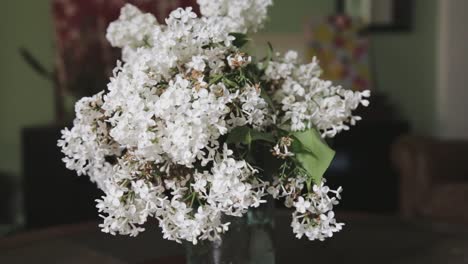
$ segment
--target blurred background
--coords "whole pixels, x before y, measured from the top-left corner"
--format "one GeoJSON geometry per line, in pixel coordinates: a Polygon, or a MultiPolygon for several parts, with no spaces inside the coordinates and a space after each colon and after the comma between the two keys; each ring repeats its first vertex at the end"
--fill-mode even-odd
{"type": "MultiPolygon", "coordinates": [[[[353,90],[371,89],[372,95],[370,108],[358,110],[364,120],[352,129],[337,136],[331,143],[338,153],[327,175],[330,185],[344,187],[344,198],[339,210],[344,219],[348,219],[350,232],[338,235],[335,242],[327,242],[316,249],[323,255],[336,252],[353,257],[329,259],[329,263],[359,263],[413,263],[468,263],[468,123],[466,103],[468,96],[468,30],[465,16],[468,0],[275,0],[266,27],[254,36],[248,48],[260,57],[266,52],[268,40],[277,51],[298,50],[305,63],[316,55],[324,71],[324,77],[353,90]],[[371,249],[368,258],[363,251],[371,249]]],[[[105,39],[105,30],[109,22],[118,17],[120,7],[128,1],[157,16],[160,22],[177,6],[193,6],[197,11],[196,0],[43,0],[37,1],[9,0],[3,2],[0,11],[0,189],[0,240],[68,224],[78,224],[97,220],[94,201],[101,193],[84,177],[77,177],[65,168],[56,144],[61,128],[72,123],[74,103],[78,98],[96,93],[104,88],[120,51],[109,47],[105,39]]],[[[39,237],[46,240],[47,232],[39,237]]]]}

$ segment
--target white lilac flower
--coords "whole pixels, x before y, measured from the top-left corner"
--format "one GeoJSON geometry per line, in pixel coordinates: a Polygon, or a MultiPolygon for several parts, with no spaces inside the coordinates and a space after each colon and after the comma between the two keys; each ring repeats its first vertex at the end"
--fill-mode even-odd
{"type": "Polygon", "coordinates": [[[250,56],[246,56],[245,54],[241,53],[235,53],[237,54],[232,54],[227,57],[227,61],[229,66],[233,69],[240,68],[244,67],[250,63],[251,63],[252,59],[250,56]]]}
{"type": "Polygon", "coordinates": [[[293,139],[289,137],[281,137],[279,143],[275,145],[271,151],[274,157],[275,156],[284,159],[288,157],[294,156],[294,153],[288,150],[290,149],[287,149],[291,146],[293,139]]]}
{"type": "Polygon", "coordinates": [[[294,154],[291,148],[292,138],[286,135],[291,132],[313,128],[317,129],[325,136],[333,136],[361,119],[351,113],[360,105],[368,105],[369,92],[352,92],[320,79],[321,71],[316,60],[304,65],[299,64],[297,52],[288,52],[281,58],[278,54],[264,69],[265,62],[259,63],[235,46],[235,36],[260,29],[266,17],[266,11],[272,0],[198,0],[202,16],[198,18],[191,8],[176,9],[160,25],[153,15],[143,13],[132,5],[124,5],[118,19],[109,25],[106,36],[112,46],[122,48],[122,61],[118,61],[106,90],[77,102],[75,108],[76,116],[72,128],[63,130],[58,145],[65,156],[63,160],[67,168],[89,176],[105,194],[97,201],[97,207],[103,222],[99,225],[105,233],[135,236],[143,230],[143,226],[149,218],[156,218],[165,238],[179,242],[188,241],[195,244],[202,240],[217,240],[230,228],[225,216],[243,217],[249,209],[261,206],[268,194],[278,199],[283,197],[286,206],[294,210],[292,228],[297,237],[321,240],[340,230],[342,225],[334,219],[333,208],[340,198],[341,189],[334,191],[322,184],[311,186],[310,178],[303,169],[294,167],[294,154]],[[243,153],[251,148],[254,135],[263,139],[262,144],[276,156],[281,157],[282,169],[290,173],[278,175],[272,182],[264,180],[260,172],[264,169],[243,153]],[[237,129],[248,132],[241,142],[228,143],[228,138],[237,129]]]}
{"type": "Polygon", "coordinates": [[[321,70],[315,58],[310,64],[300,65],[297,61],[297,54],[293,52],[287,52],[283,58],[277,56],[274,61],[269,63],[265,73],[265,80],[281,81],[281,87],[274,92],[273,99],[281,105],[281,110],[278,116],[280,122],[284,128],[294,131],[299,131],[315,127],[320,130],[323,137],[332,137],[341,131],[350,129],[348,124],[353,125],[361,118],[352,115],[352,111],[356,109],[359,105],[367,106],[370,102],[364,98],[370,97],[370,91],[358,92],[346,90],[338,86],[333,86],[331,82],[320,79],[321,70]]]}
{"type": "Polygon", "coordinates": [[[294,177],[289,177],[287,178],[283,177],[281,178],[275,177],[273,181],[267,190],[269,194],[271,194],[275,199],[287,197],[287,207],[292,207],[294,202],[292,198],[300,194],[303,190],[305,186],[307,179],[307,175],[301,173],[298,174],[294,175],[294,177]]]}
{"type": "Polygon", "coordinates": [[[136,47],[144,45],[148,38],[152,33],[154,26],[158,24],[156,18],[152,15],[143,13],[133,5],[127,4],[122,8],[120,16],[118,20],[110,24],[108,28],[106,37],[113,46],[122,48],[126,46],[132,47],[136,47]]]}
{"type": "Polygon", "coordinates": [[[121,160],[118,165],[114,166],[113,173],[109,178],[105,180],[105,194],[102,198],[97,200],[97,207],[104,221],[100,226],[103,232],[109,233],[114,235],[118,233],[134,236],[145,230],[141,226],[146,222],[148,217],[152,216],[159,210],[163,209],[165,199],[163,193],[165,189],[161,186],[156,186],[143,179],[138,179],[139,167],[126,161],[121,160]]]}
{"type": "Polygon", "coordinates": [[[332,237],[334,233],[339,231],[342,229],[343,223],[337,223],[335,217],[333,210],[334,205],[338,204],[339,194],[341,192],[341,188],[335,191],[330,190],[323,182],[319,186],[315,185],[313,188],[313,192],[306,195],[305,197],[299,196],[294,204],[296,209],[292,215],[292,221],[291,225],[297,238],[301,238],[305,235],[309,240],[318,240],[322,241],[327,238],[332,237]],[[327,193],[333,193],[336,197],[330,197],[327,193]]]}
{"type": "Polygon", "coordinates": [[[231,32],[240,32],[245,33],[249,31],[251,32],[255,32],[262,27],[267,15],[267,8],[272,4],[272,0],[196,0],[200,6],[201,14],[206,17],[215,17],[222,18],[224,23],[225,23],[229,26],[228,30],[231,32]]]}
{"type": "Polygon", "coordinates": [[[106,156],[119,155],[120,149],[117,143],[109,138],[109,132],[102,112],[99,110],[103,103],[102,98],[102,92],[92,97],[86,97],[77,102],[75,106],[76,118],[74,121],[72,129],[65,128],[62,132],[62,137],[58,142],[58,146],[61,147],[65,156],[63,160],[67,168],[73,170],[77,171],[78,175],[86,174],[90,177],[91,181],[95,182],[101,189],[105,188],[104,183],[105,179],[111,174],[112,166],[105,160],[106,156]]]}
{"type": "MultiPolygon", "coordinates": [[[[244,124],[248,124],[259,130],[263,130],[267,126],[272,124],[273,120],[273,115],[269,109],[268,103],[261,97],[260,90],[259,86],[246,86],[244,88],[239,96],[239,100],[241,104],[241,111],[239,114],[241,118],[245,121],[244,124]]],[[[237,121],[236,126],[243,125],[237,121]]]]}
{"type": "Polygon", "coordinates": [[[265,184],[256,179],[255,175],[257,171],[249,166],[245,161],[236,161],[232,156],[232,150],[229,150],[225,144],[223,153],[216,158],[210,173],[200,173],[195,176],[200,181],[205,181],[210,186],[210,190],[206,192],[198,192],[200,197],[206,200],[208,204],[227,215],[237,216],[241,216],[251,207],[257,207],[262,203],[266,202],[263,198],[265,195],[265,184]]]}
{"type": "Polygon", "coordinates": [[[293,204],[296,209],[296,211],[303,214],[308,210],[311,205],[311,202],[307,200],[303,200],[305,199],[301,196],[300,196],[297,201],[298,202],[294,202],[294,204],[293,204]]]}

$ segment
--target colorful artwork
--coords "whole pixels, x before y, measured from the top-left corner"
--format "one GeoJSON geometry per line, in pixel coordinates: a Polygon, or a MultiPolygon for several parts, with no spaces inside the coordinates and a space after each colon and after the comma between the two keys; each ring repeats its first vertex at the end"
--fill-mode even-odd
{"type": "Polygon", "coordinates": [[[372,84],[369,63],[369,53],[368,55],[369,45],[368,38],[359,33],[362,28],[362,24],[346,16],[341,15],[328,17],[324,22],[310,24],[308,35],[308,58],[315,56],[319,60],[324,72],[323,77],[333,81],[347,88],[357,91],[362,91],[371,88],[372,84]]]}

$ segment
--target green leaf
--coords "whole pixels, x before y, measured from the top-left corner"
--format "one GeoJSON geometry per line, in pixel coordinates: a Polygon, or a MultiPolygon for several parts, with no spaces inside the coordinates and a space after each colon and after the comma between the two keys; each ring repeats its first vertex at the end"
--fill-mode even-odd
{"type": "Polygon", "coordinates": [[[291,148],[295,155],[294,157],[301,167],[306,170],[310,178],[307,182],[307,186],[310,191],[311,183],[320,184],[323,175],[330,165],[334,157],[335,153],[323,140],[318,132],[314,129],[310,129],[308,130],[291,133],[294,139],[291,148]]]}
{"type": "Polygon", "coordinates": [[[236,38],[235,39],[232,43],[232,44],[238,48],[242,48],[250,39],[248,38],[246,34],[242,33],[232,33],[228,34],[236,38]]]}
{"type": "Polygon", "coordinates": [[[267,60],[268,62],[272,60],[274,54],[274,50],[272,44],[269,42],[267,42],[268,47],[267,56],[267,60]]]}
{"type": "Polygon", "coordinates": [[[210,80],[208,86],[212,86],[211,85],[216,83],[220,81],[223,77],[223,75],[221,74],[217,75],[214,75],[210,80]]]}
{"type": "Polygon", "coordinates": [[[250,132],[251,136],[253,142],[254,141],[260,140],[272,143],[276,143],[275,138],[269,133],[262,132],[251,129],[250,128],[250,132]]]}
{"type": "Polygon", "coordinates": [[[267,57],[266,56],[265,61],[263,65],[263,70],[266,70],[268,68],[269,64],[271,61],[273,57],[274,52],[272,44],[269,42],[266,43],[268,44],[267,57]]]}
{"type": "Polygon", "coordinates": [[[268,142],[272,143],[276,143],[274,138],[271,134],[263,132],[257,131],[253,129],[246,126],[240,126],[242,127],[237,127],[232,130],[228,135],[226,142],[226,143],[231,144],[235,144],[239,143],[244,144],[250,147],[251,143],[254,141],[259,141],[259,140],[268,142]]]}
{"type": "Polygon", "coordinates": [[[239,85],[235,82],[227,78],[223,77],[222,79],[224,84],[229,87],[234,88],[238,87],[239,85]]]}
{"type": "Polygon", "coordinates": [[[250,129],[249,129],[245,137],[245,143],[248,147],[249,151],[250,150],[252,141],[252,138],[250,129]]]}
{"type": "Polygon", "coordinates": [[[242,127],[237,127],[232,130],[228,135],[226,142],[226,143],[231,144],[231,143],[238,144],[236,143],[250,144],[249,140],[250,136],[250,128],[249,128],[245,126],[240,126],[242,127]]]}

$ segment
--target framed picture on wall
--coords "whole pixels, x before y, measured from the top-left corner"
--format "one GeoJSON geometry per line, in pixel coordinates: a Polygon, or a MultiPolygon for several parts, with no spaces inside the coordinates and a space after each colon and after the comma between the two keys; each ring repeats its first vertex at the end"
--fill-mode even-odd
{"type": "Polygon", "coordinates": [[[413,0],[337,0],[337,12],[343,14],[359,19],[365,26],[366,31],[375,32],[409,31],[411,29],[413,0]]]}

